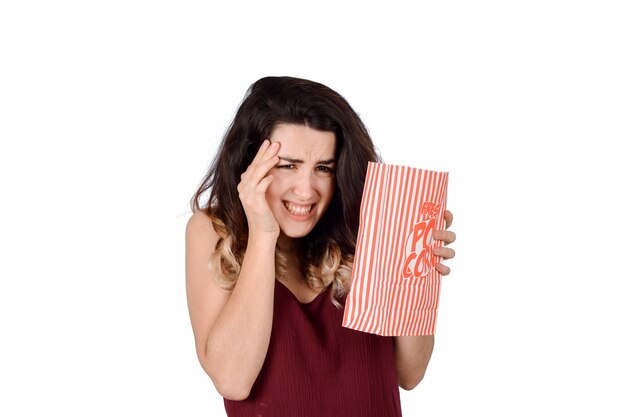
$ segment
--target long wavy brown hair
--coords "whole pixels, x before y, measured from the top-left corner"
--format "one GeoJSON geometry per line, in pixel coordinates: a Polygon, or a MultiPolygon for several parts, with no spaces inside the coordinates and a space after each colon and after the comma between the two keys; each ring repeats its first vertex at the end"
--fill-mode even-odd
{"type": "MultiPolygon", "coordinates": [[[[231,290],[235,285],[248,241],[248,223],[237,190],[241,175],[251,163],[263,140],[270,137],[276,125],[283,123],[303,125],[320,131],[333,132],[336,138],[336,188],[328,209],[313,230],[306,236],[298,239],[301,270],[311,288],[318,291],[332,284],[333,302],[339,307],[341,298],[349,289],[353,258],[359,223],[359,210],[368,161],[380,162],[380,158],[365,126],[358,115],[341,95],[324,85],[313,81],[291,77],[264,77],[251,85],[226,133],[208,170],[190,203],[193,212],[205,209],[220,237],[210,263],[217,281],[224,289],[231,290]],[[207,191],[211,192],[203,208],[200,202],[201,198],[207,191]]],[[[276,257],[277,277],[284,272],[285,260],[277,246],[276,257]]]]}

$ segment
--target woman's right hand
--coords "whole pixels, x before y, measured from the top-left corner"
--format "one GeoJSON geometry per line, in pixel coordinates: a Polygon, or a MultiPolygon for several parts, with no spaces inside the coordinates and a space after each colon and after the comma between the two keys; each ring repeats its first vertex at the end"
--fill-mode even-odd
{"type": "Polygon", "coordinates": [[[268,175],[269,170],[277,164],[279,160],[277,155],[281,144],[277,142],[270,143],[270,140],[265,140],[262,144],[260,148],[252,162],[241,176],[241,180],[237,188],[248,221],[249,233],[251,235],[267,234],[277,238],[280,232],[279,226],[275,218],[270,209],[265,196],[266,191],[273,179],[272,175],[268,175]]]}

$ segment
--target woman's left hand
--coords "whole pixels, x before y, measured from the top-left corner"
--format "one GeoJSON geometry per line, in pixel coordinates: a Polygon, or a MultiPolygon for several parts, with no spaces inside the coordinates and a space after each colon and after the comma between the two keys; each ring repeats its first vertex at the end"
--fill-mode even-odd
{"type": "MultiPolygon", "coordinates": [[[[433,254],[445,260],[454,258],[455,254],[454,250],[446,247],[448,244],[453,243],[456,239],[455,233],[447,230],[452,223],[453,217],[452,213],[447,209],[444,214],[445,226],[445,230],[438,230],[434,232],[433,237],[436,240],[443,241],[445,246],[433,248],[433,254]]],[[[439,263],[434,266],[443,276],[450,274],[450,268],[440,263],[439,263]]]]}

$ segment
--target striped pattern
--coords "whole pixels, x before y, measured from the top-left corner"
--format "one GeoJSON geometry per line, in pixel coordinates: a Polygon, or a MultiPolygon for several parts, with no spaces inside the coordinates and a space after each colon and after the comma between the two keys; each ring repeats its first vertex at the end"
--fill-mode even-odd
{"type": "Polygon", "coordinates": [[[440,289],[441,275],[432,267],[441,260],[432,255],[432,248],[442,244],[432,239],[432,231],[444,229],[444,217],[447,193],[448,173],[435,172],[408,167],[369,162],[360,212],[360,221],[352,277],[352,287],[347,297],[342,326],[352,329],[384,336],[417,335],[434,335],[440,289]]]}

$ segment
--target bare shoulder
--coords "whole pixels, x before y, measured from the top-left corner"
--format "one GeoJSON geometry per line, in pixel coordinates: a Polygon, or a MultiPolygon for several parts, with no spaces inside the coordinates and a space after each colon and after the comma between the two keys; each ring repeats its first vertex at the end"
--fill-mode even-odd
{"type": "Polygon", "coordinates": [[[213,224],[205,209],[198,211],[192,215],[188,221],[185,231],[187,247],[188,249],[193,248],[203,249],[209,253],[213,251],[219,237],[213,226],[213,224]]]}

